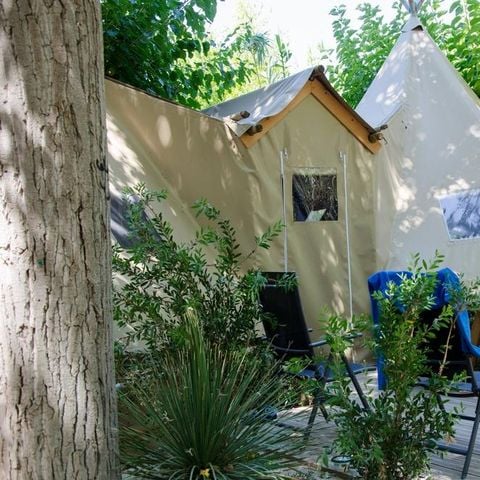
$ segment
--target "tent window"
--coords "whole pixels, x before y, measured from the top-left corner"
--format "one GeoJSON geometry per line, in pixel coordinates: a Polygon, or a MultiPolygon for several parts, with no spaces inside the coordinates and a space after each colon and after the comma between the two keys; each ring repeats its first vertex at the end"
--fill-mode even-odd
{"type": "Polygon", "coordinates": [[[439,199],[450,240],[460,240],[480,238],[480,190],[477,189],[446,196],[439,199]]]}
{"type": "MultiPolygon", "coordinates": [[[[135,197],[127,197],[111,192],[110,208],[111,216],[111,231],[116,241],[124,248],[132,248],[138,243],[138,239],[134,234],[131,227],[129,217],[129,205],[138,201],[135,197]]],[[[159,241],[161,241],[160,237],[152,225],[152,236],[159,241]]],[[[150,223],[150,220],[145,212],[142,213],[142,221],[150,223]]]]}
{"type": "Polygon", "coordinates": [[[298,173],[293,175],[292,182],[293,207],[294,221],[299,222],[324,221],[338,221],[338,215],[337,175],[335,171],[326,173],[298,173]]]}

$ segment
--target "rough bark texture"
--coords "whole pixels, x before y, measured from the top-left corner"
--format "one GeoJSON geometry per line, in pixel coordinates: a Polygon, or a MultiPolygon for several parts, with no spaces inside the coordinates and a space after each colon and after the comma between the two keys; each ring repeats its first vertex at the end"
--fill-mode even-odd
{"type": "Polygon", "coordinates": [[[108,183],[105,159],[105,126],[103,64],[99,0],[4,0],[0,5],[0,418],[0,479],[117,479],[114,382],[112,360],[109,220],[107,210],[108,183]]]}

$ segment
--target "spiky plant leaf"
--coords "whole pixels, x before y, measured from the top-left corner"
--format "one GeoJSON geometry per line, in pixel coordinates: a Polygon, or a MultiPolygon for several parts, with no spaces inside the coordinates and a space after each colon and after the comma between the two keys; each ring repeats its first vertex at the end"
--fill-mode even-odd
{"type": "Polygon", "coordinates": [[[290,429],[282,427],[274,420],[268,418],[266,407],[277,406],[282,396],[282,385],[276,377],[250,356],[237,352],[224,353],[204,339],[198,321],[190,319],[187,323],[186,344],[183,348],[168,353],[155,367],[153,378],[147,381],[137,380],[120,395],[120,410],[123,414],[121,434],[121,457],[128,470],[138,477],[152,479],[197,479],[212,478],[233,480],[256,479],[277,479],[286,478],[281,472],[293,468],[299,463],[291,458],[301,449],[303,438],[290,429]]]}

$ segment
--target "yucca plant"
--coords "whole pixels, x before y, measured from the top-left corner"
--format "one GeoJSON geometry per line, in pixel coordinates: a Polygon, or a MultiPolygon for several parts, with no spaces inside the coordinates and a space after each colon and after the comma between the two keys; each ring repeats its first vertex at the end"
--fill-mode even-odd
{"type": "Polygon", "coordinates": [[[295,468],[297,461],[290,456],[301,448],[302,436],[294,436],[292,430],[279,426],[269,413],[268,407],[277,406],[282,395],[282,384],[250,355],[234,352],[221,353],[216,345],[212,347],[204,338],[198,321],[191,317],[186,323],[186,344],[181,348],[165,354],[161,361],[156,363],[156,372],[145,381],[139,380],[129,386],[120,394],[121,430],[121,458],[127,471],[140,478],[163,479],[283,479],[287,469],[295,468]]]}

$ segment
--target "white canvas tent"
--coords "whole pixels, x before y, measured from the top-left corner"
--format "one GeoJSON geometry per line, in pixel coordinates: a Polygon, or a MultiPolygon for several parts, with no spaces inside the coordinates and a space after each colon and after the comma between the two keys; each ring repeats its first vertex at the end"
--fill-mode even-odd
{"type": "Polygon", "coordinates": [[[285,220],[286,234],[275,241],[270,250],[261,252],[251,262],[266,271],[281,271],[286,268],[298,274],[305,313],[311,324],[315,323],[323,305],[343,314],[368,311],[367,277],[375,269],[372,183],[373,155],[380,147],[375,131],[340,98],[320,70],[309,69],[274,85],[223,104],[205,114],[176,105],[119,83],[106,81],[109,162],[112,194],[118,196],[123,187],[142,181],[152,188],[167,188],[171,195],[163,208],[181,240],[191,238],[197,225],[188,208],[198,198],[205,197],[231,219],[239,234],[239,240],[246,253],[252,248],[254,237],[278,220],[285,220]],[[245,119],[237,113],[248,110],[252,115],[245,119]],[[318,191],[329,192],[320,199],[318,191]]]}
{"type": "Polygon", "coordinates": [[[244,156],[252,167],[250,179],[253,196],[252,212],[255,232],[262,231],[274,220],[282,218],[286,226],[284,236],[268,254],[257,256],[257,264],[268,271],[281,271],[285,269],[297,272],[307,319],[314,323],[324,305],[337,313],[349,315],[355,312],[366,312],[369,308],[366,279],[375,269],[372,183],[373,155],[380,147],[375,130],[348,106],[328,82],[322,68],[306,70],[277,83],[208,109],[206,113],[227,122],[244,146],[244,156]],[[331,191],[336,207],[321,204],[322,200],[306,214],[297,196],[308,197],[316,188],[331,191]],[[238,118],[238,112],[248,112],[249,116],[232,123],[231,117],[238,118]],[[327,213],[335,207],[336,215],[327,213]],[[311,184],[318,180],[317,188],[311,184]]]}
{"type": "Polygon", "coordinates": [[[357,108],[357,112],[376,128],[387,123],[389,128],[384,132],[385,144],[377,158],[375,175],[376,207],[376,240],[378,269],[404,269],[408,264],[412,253],[419,252],[423,257],[432,258],[436,249],[446,256],[446,265],[470,277],[479,275],[480,256],[480,101],[455,70],[425,30],[415,14],[421,3],[411,0],[407,6],[412,13],[389,56],[357,108]]]}

